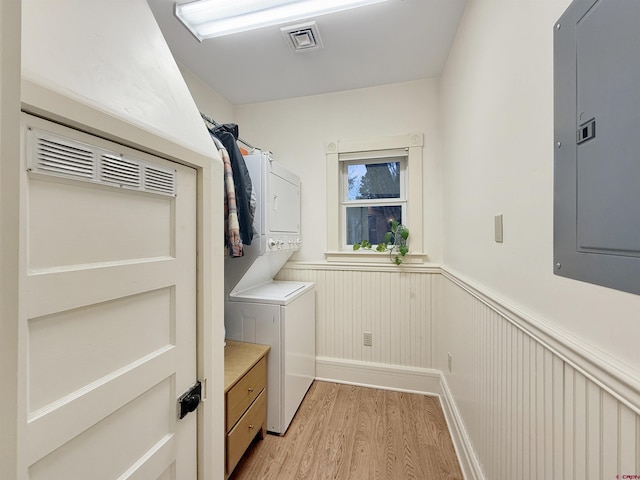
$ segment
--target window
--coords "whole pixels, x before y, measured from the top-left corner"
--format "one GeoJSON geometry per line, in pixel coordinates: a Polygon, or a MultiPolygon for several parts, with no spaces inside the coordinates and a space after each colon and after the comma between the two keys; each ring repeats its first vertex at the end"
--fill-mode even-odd
{"type": "Polygon", "coordinates": [[[381,243],[393,220],[404,224],[412,231],[409,242],[411,262],[421,262],[424,256],[422,242],[423,233],[422,204],[422,153],[423,135],[415,134],[405,136],[387,137],[364,140],[339,141],[329,143],[326,148],[327,166],[327,213],[328,249],[326,256],[328,261],[358,261],[377,262],[389,260],[384,256],[368,251],[353,252],[353,243],[367,240],[374,244],[381,243]]]}
{"type": "Polygon", "coordinates": [[[383,242],[385,234],[389,230],[392,220],[403,224],[403,219],[406,215],[406,188],[404,179],[406,168],[406,155],[398,157],[375,159],[351,160],[341,161],[341,184],[343,235],[343,246],[348,247],[365,239],[374,244],[383,242]]]}

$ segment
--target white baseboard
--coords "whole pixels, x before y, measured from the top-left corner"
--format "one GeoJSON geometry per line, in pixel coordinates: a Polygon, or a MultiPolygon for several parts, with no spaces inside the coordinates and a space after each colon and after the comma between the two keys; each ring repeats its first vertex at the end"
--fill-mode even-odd
{"type": "Polygon", "coordinates": [[[440,371],[431,369],[380,364],[352,360],[336,359],[325,357],[316,357],[316,380],[361,386],[429,395],[440,395],[440,371]]]}
{"type": "Polygon", "coordinates": [[[323,357],[316,357],[316,380],[411,393],[435,396],[439,397],[464,477],[469,480],[484,480],[483,474],[458,410],[445,378],[441,371],[433,369],[399,366],[323,357]]]}
{"type": "Polygon", "coordinates": [[[441,372],[440,387],[441,392],[440,396],[442,407],[460,464],[465,479],[472,480],[484,480],[484,475],[478,459],[473,448],[471,440],[468,435],[463,423],[462,418],[446,381],[446,377],[441,372]]]}

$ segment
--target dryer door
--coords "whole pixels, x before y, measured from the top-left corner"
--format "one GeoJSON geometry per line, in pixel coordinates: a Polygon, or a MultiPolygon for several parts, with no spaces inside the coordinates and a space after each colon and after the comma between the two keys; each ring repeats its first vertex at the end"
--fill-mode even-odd
{"type": "Polygon", "coordinates": [[[269,225],[270,233],[280,234],[285,233],[296,235],[300,230],[300,189],[299,184],[294,183],[272,171],[268,175],[269,189],[268,205],[269,225]]]}

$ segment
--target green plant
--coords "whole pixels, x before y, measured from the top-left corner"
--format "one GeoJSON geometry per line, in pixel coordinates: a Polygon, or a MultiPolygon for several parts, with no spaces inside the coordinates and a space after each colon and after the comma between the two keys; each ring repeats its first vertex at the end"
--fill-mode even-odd
{"type": "MultiPolygon", "coordinates": [[[[379,252],[389,252],[391,262],[400,265],[408,251],[407,241],[409,236],[409,230],[402,224],[394,220],[391,223],[391,229],[385,235],[384,241],[376,246],[375,250],[379,252]]],[[[366,249],[372,249],[373,245],[367,240],[363,240],[353,245],[353,250],[366,249]]]]}

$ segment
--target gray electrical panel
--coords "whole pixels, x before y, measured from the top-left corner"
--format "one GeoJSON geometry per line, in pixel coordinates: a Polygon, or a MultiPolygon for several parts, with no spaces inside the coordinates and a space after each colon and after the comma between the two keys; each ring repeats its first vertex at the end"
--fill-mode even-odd
{"type": "Polygon", "coordinates": [[[555,137],[554,184],[554,272],[559,275],[640,295],[640,0],[575,0],[554,26],[554,133],[555,137]]]}

